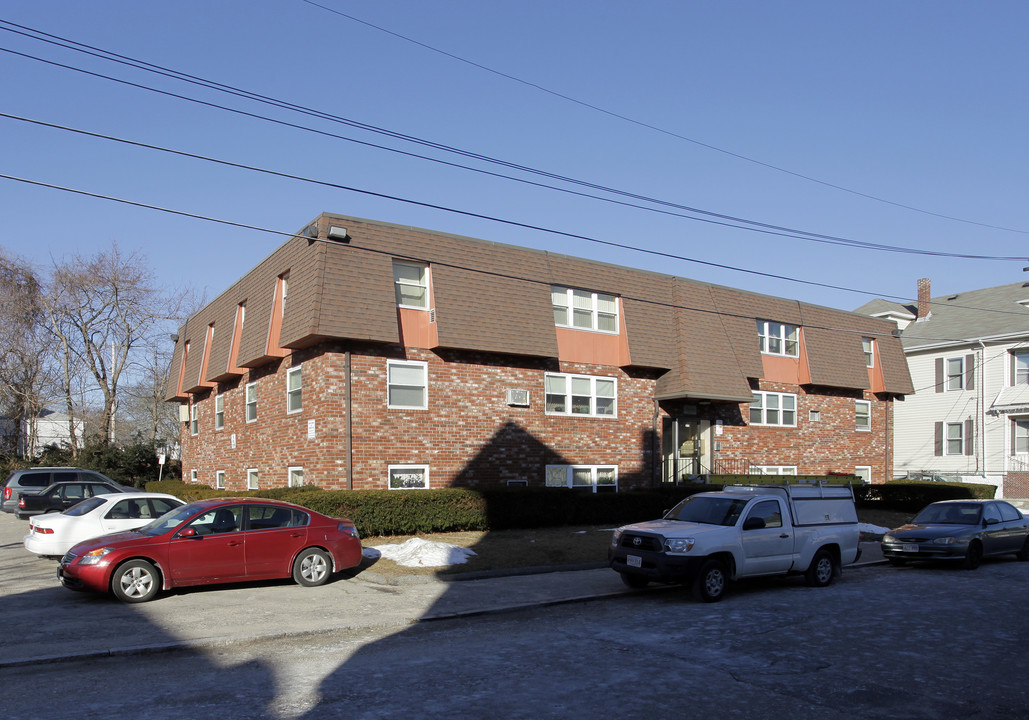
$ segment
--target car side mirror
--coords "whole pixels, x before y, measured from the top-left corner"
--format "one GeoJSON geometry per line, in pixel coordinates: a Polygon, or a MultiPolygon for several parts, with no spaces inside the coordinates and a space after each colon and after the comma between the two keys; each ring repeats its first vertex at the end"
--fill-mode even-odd
{"type": "Polygon", "coordinates": [[[189,538],[200,539],[203,537],[198,534],[195,528],[191,527],[183,530],[177,536],[183,538],[189,538]]]}
{"type": "Polygon", "coordinates": [[[996,518],[986,518],[985,521],[985,525],[990,526],[988,525],[993,525],[999,523],[999,520],[996,518]]]}
{"type": "Polygon", "coordinates": [[[766,524],[763,518],[759,517],[748,517],[743,524],[743,529],[744,531],[756,529],[762,529],[766,527],[766,524]]]}

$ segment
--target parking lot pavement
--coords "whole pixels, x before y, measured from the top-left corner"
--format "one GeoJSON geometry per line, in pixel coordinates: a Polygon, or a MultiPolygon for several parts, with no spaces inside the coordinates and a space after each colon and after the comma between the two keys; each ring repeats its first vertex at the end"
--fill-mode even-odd
{"type": "MultiPolygon", "coordinates": [[[[563,603],[627,594],[616,573],[606,568],[447,582],[435,579],[390,585],[344,575],[319,588],[302,588],[290,580],[184,589],[163,594],[155,601],[137,605],[123,604],[108,596],[72,592],[61,587],[56,577],[57,560],[37,558],[23,549],[22,538],[29,524],[5,513],[0,514],[0,616],[1,620],[0,667],[75,658],[158,651],[185,646],[199,646],[323,632],[399,627],[419,622],[563,603]]],[[[863,561],[877,548],[866,547],[863,561]]]]}

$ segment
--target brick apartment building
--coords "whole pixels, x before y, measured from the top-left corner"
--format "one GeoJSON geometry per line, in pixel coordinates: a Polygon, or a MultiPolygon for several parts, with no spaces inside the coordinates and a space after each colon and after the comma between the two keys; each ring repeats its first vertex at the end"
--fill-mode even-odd
{"type": "Polygon", "coordinates": [[[554,486],[614,490],[674,481],[705,472],[789,474],[857,473],[870,482],[890,479],[893,402],[913,390],[902,348],[889,321],[675,277],[550,253],[325,213],[183,324],[177,336],[167,400],[180,403],[184,478],[231,489],[311,484],[326,488],[371,489],[498,485],[554,486]]]}

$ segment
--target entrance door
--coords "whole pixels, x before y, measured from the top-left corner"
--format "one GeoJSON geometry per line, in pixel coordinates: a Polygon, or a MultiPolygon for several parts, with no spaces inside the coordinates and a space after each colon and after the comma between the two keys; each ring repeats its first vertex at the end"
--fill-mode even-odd
{"type": "Polygon", "coordinates": [[[694,418],[666,418],[663,423],[662,443],[663,447],[663,482],[687,482],[690,476],[710,472],[710,421],[694,418]]]}

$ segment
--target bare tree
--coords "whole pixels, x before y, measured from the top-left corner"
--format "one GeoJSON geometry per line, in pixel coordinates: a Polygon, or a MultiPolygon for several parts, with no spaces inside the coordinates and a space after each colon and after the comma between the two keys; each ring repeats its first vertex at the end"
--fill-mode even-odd
{"type": "Polygon", "coordinates": [[[76,256],[55,263],[47,305],[51,328],[61,349],[65,376],[63,384],[71,407],[72,388],[79,368],[88,377],[102,407],[103,443],[114,443],[120,383],[124,376],[134,382],[167,331],[167,322],[179,316],[180,299],[167,297],[157,288],[154,276],[143,257],[136,252],[125,256],[115,243],[112,248],[89,257],[76,256]]]}

